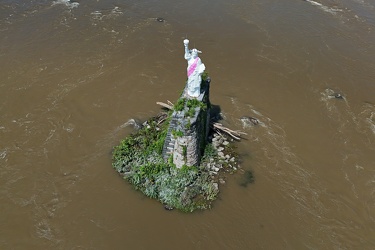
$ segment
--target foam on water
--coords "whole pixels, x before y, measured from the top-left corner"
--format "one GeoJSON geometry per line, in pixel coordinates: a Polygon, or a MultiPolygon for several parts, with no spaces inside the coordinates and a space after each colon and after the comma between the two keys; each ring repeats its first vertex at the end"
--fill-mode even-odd
{"type": "Polygon", "coordinates": [[[308,2],[313,5],[318,7],[324,11],[330,13],[334,15],[338,12],[344,11],[342,9],[334,8],[326,6],[318,2],[311,0],[306,0],[304,1],[308,2]]]}
{"type": "MultiPolygon", "coordinates": [[[[279,189],[282,190],[282,195],[287,199],[292,199],[295,203],[295,211],[292,211],[303,221],[306,217],[311,216],[321,228],[321,231],[327,232],[330,230],[323,225],[322,220],[327,212],[326,206],[322,203],[321,198],[324,192],[324,188],[319,182],[316,175],[310,170],[304,166],[304,163],[294,151],[292,146],[288,141],[288,137],[284,129],[269,117],[268,117],[251,105],[247,105],[251,115],[256,115],[260,122],[260,126],[243,127],[253,141],[261,150],[264,154],[257,164],[258,168],[262,168],[266,178],[271,179],[273,183],[277,183],[279,189]]],[[[306,246],[314,248],[313,243],[313,237],[311,237],[312,242],[305,242],[306,246]]],[[[332,237],[328,236],[330,241],[335,241],[335,235],[331,235],[332,237]]]]}
{"type": "MultiPolygon", "coordinates": [[[[373,200],[374,196],[374,173],[373,164],[368,163],[374,161],[375,149],[374,143],[375,127],[375,106],[371,103],[365,103],[361,106],[357,107],[352,107],[348,99],[340,100],[335,100],[329,97],[334,93],[331,89],[327,89],[321,92],[321,101],[325,103],[327,113],[327,117],[331,120],[332,125],[337,127],[334,133],[335,143],[340,151],[342,161],[338,168],[338,178],[345,180],[350,188],[350,192],[343,192],[340,197],[335,198],[333,201],[342,207],[344,206],[349,208],[346,212],[351,215],[352,225],[344,225],[346,230],[342,237],[347,234],[358,239],[365,237],[360,233],[367,233],[368,228],[358,231],[357,227],[365,221],[371,220],[374,221],[374,215],[371,211],[375,208],[374,202],[362,202],[373,200]],[[353,204],[362,203],[364,207],[360,210],[352,210],[353,204]]],[[[358,243],[353,241],[353,245],[358,243]]]]}
{"type": "MultiPolygon", "coordinates": [[[[251,163],[258,173],[262,173],[263,178],[269,179],[277,185],[285,199],[293,199],[295,206],[294,212],[299,219],[301,228],[305,227],[304,222],[312,223],[320,229],[315,235],[311,234],[311,238],[305,242],[307,248],[317,249],[315,238],[319,237],[324,242],[330,242],[342,250],[351,245],[355,246],[362,237],[361,233],[367,230],[358,230],[358,225],[369,219],[364,214],[354,209],[356,204],[373,196],[374,191],[372,167],[365,164],[357,153],[357,149],[352,147],[351,130],[357,131],[358,126],[362,126],[364,131],[361,132],[361,136],[369,134],[369,124],[374,124],[373,120],[375,111],[370,104],[365,107],[366,112],[359,116],[351,108],[347,98],[339,99],[330,96],[335,93],[332,89],[322,90],[320,99],[325,105],[329,117],[339,126],[335,138],[337,145],[342,151],[342,162],[332,167],[337,167],[337,175],[336,179],[347,183],[349,193],[344,191],[337,197],[332,193],[327,191],[330,187],[320,180],[318,175],[298,155],[288,140],[288,136],[285,130],[263,111],[261,113],[255,106],[247,105],[246,111],[236,98],[231,99],[231,103],[235,106],[235,110],[250,116],[256,117],[260,121],[259,126],[249,126],[240,120],[242,127],[247,134],[246,138],[251,142],[252,146],[257,149],[254,155],[263,154],[257,161],[251,163]],[[339,218],[332,219],[332,212],[330,208],[340,206],[344,212],[339,218]],[[343,222],[350,217],[351,223],[343,222]],[[352,237],[349,244],[348,236],[352,237]],[[362,183],[364,178],[367,184],[362,183]]],[[[373,210],[374,204],[366,204],[369,210],[373,210]]],[[[369,144],[369,151],[375,148],[369,144]]]]}
{"type": "Polygon", "coordinates": [[[57,5],[63,5],[68,6],[66,7],[73,9],[71,8],[76,8],[80,5],[79,4],[78,2],[72,2],[69,0],[56,0],[58,1],[53,1],[52,6],[57,5]]]}
{"type": "Polygon", "coordinates": [[[121,8],[117,6],[110,10],[99,10],[89,13],[91,14],[91,18],[96,21],[101,21],[105,19],[114,19],[119,16],[123,15],[125,13],[120,9],[121,8]]]}
{"type": "Polygon", "coordinates": [[[326,89],[320,93],[321,95],[320,101],[324,103],[326,107],[326,108],[330,114],[330,117],[338,121],[342,121],[340,126],[344,126],[344,124],[348,122],[347,120],[343,119],[339,109],[339,103],[343,101],[345,102],[345,106],[349,106],[348,105],[347,99],[343,97],[342,99],[336,98],[335,97],[335,96],[337,92],[329,88],[326,89]]]}
{"type": "Polygon", "coordinates": [[[115,133],[119,131],[124,128],[129,127],[127,126],[132,126],[137,129],[141,127],[140,126],[139,122],[138,122],[134,119],[132,118],[128,120],[128,121],[123,124],[119,126],[115,129],[115,133]]]}
{"type": "Polygon", "coordinates": [[[375,135],[375,105],[368,103],[364,103],[361,108],[361,112],[357,112],[353,111],[347,98],[338,99],[334,97],[336,92],[329,88],[328,88],[321,92],[321,96],[320,100],[324,103],[331,119],[335,120],[339,125],[339,132],[343,133],[348,129],[353,129],[357,132],[363,135],[369,140],[368,136],[375,135]]]}
{"type": "Polygon", "coordinates": [[[5,158],[7,155],[7,149],[2,150],[4,151],[0,151],[0,159],[5,159],[5,158]]]}
{"type": "Polygon", "coordinates": [[[370,103],[365,103],[362,108],[362,112],[359,115],[360,118],[359,119],[364,121],[364,125],[363,123],[362,126],[359,126],[358,130],[363,132],[361,133],[366,133],[366,128],[369,128],[373,135],[375,135],[375,105],[374,105],[370,103]]]}

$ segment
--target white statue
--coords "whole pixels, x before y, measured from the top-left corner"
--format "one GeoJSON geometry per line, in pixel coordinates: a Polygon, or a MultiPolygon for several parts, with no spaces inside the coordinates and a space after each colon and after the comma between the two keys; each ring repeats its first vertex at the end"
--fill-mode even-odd
{"type": "Polygon", "coordinates": [[[188,62],[187,72],[188,80],[188,95],[192,97],[198,97],[200,94],[201,76],[205,69],[205,65],[200,61],[202,60],[198,57],[198,53],[203,53],[195,48],[191,50],[188,49],[189,40],[187,39],[186,39],[183,41],[185,49],[185,53],[184,57],[188,62]]]}

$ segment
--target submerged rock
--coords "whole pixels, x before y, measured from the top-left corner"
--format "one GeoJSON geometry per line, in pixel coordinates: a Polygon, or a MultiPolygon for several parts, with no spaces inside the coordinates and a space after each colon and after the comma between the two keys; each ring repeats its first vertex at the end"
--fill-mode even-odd
{"type": "Polygon", "coordinates": [[[344,99],[344,97],[339,93],[334,93],[330,95],[330,97],[338,99],[344,99]]]}
{"type": "Polygon", "coordinates": [[[144,125],[140,122],[132,118],[133,119],[130,119],[120,127],[126,127],[130,125],[133,126],[134,129],[138,130],[142,128],[143,126],[144,125]]]}
{"type": "Polygon", "coordinates": [[[248,116],[244,116],[240,118],[241,122],[245,125],[249,126],[250,125],[257,125],[259,124],[259,120],[256,118],[248,116]]]}
{"type": "Polygon", "coordinates": [[[166,204],[164,204],[164,209],[168,211],[170,211],[174,209],[174,208],[166,204]]]}
{"type": "Polygon", "coordinates": [[[254,181],[254,176],[252,171],[248,170],[246,170],[242,177],[242,178],[239,183],[239,185],[243,187],[247,187],[248,184],[252,184],[254,181]]]}

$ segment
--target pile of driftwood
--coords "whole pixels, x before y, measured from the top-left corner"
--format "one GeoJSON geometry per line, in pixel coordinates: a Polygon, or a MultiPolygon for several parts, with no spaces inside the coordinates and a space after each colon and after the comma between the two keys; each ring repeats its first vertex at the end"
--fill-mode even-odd
{"type": "MultiPolygon", "coordinates": [[[[246,135],[246,133],[241,131],[236,130],[232,130],[224,126],[220,123],[215,122],[211,120],[210,126],[212,127],[215,132],[221,135],[223,132],[230,136],[234,139],[236,140],[240,140],[241,139],[241,135],[246,135]]],[[[159,102],[157,102],[155,103],[167,109],[172,110],[173,110],[173,108],[174,104],[168,100],[167,99],[167,103],[159,102]]]]}

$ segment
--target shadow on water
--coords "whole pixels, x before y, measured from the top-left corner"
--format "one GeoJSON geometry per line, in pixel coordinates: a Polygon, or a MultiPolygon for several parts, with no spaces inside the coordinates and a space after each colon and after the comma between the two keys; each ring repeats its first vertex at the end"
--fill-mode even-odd
{"type": "Polygon", "coordinates": [[[223,120],[222,114],[221,111],[221,107],[218,105],[211,104],[210,115],[211,122],[217,122],[221,120],[223,120]]]}
{"type": "Polygon", "coordinates": [[[241,187],[245,187],[245,188],[250,184],[254,183],[255,179],[252,171],[250,170],[245,170],[245,171],[241,178],[238,182],[238,183],[241,187]]]}

